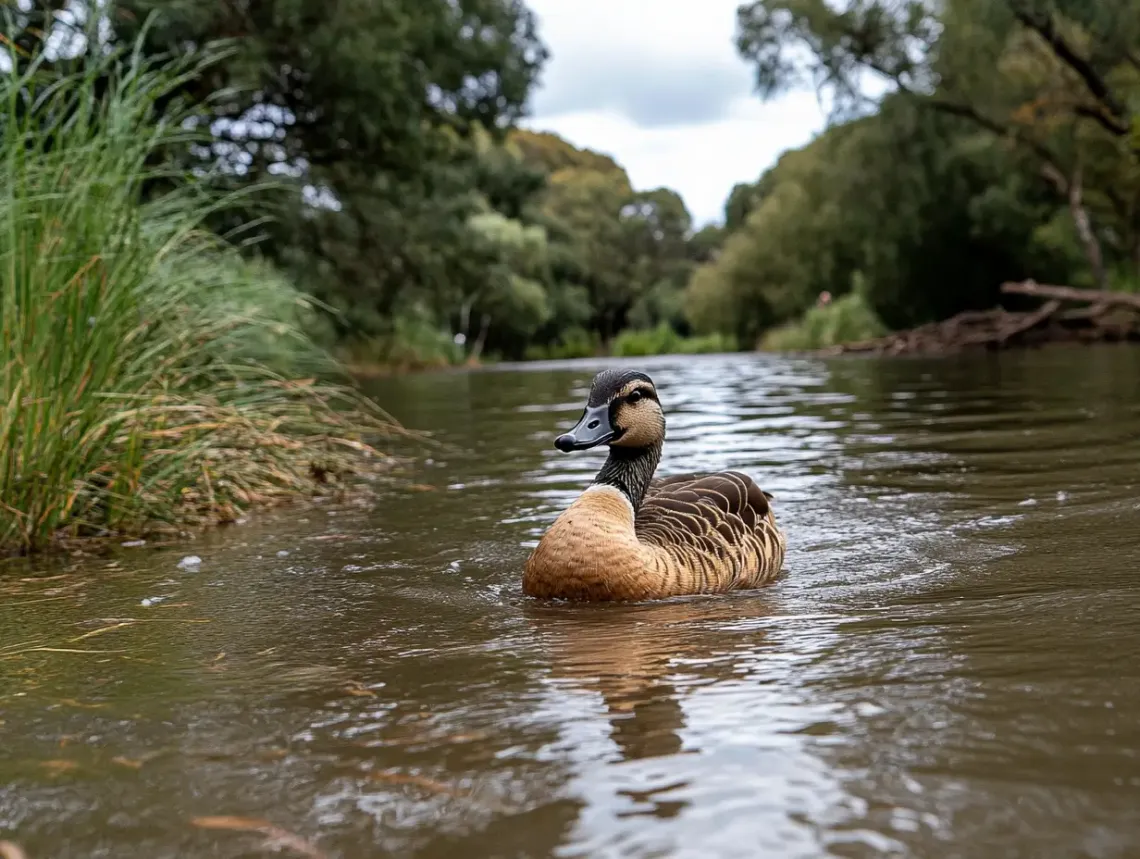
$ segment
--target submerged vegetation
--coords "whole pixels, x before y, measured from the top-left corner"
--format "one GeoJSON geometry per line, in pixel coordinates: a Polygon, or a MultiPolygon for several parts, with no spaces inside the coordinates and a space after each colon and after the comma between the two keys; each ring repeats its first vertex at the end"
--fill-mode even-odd
{"type": "Polygon", "coordinates": [[[395,429],[385,415],[347,387],[313,380],[333,368],[304,331],[311,303],[265,264],[244,257],[206,227],[206,220],[234,202],[162,160],[164,147],[189,140],[186,117],[165,101],[197,68],[191,64],[161,65],[132,52],[118,50],[66,71],[33,60],[0,79],[2,157],[0,165],[0,547],[36,548],[62,533],[134,532],[158,526],[233,519],[247,507],[318,490],[366,463],[384,460],[368,443],[395,429]]]}

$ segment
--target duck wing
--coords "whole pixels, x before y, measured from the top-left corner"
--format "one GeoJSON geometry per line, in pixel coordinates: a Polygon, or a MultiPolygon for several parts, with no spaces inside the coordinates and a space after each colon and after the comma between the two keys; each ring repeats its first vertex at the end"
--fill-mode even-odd
{"type": "Polygon", "coordinates": [[[716,481],[722,478],[727,478],[743,484],[747,491],[759,490],[768,502],[774,498],[772,494],[759,489],[750,476],[739,472],[732,471],[709,473],[694,472],[672,475],[653,479],[650,483],[647,495],[671,487],[676,487],[683,484],[699,487],[705,481],[712,481],[713,491],[720,491],[715,488],[716,481]]]}
{"type": "Polygon", "coordinates": [[[642,543],[660,547],[671,560],[665,563],[679,575],[696,575],[701,592],[757,586],[773,578],[782,566],[784,553],[784,538],[776,524],[769,502],[770,497],[748,475],[733,471],[715,473],[676,475],[653,481],[635,519],[635,532],[642,543]]]}
{"type": "Polygon", "coordinates": [[[652,481],[636,517],[635,526],[638,536],[657,542],[653,537],[663,537],[672,543],[690,536],[706,536],[711,529],[717,531],[731,544],[739,544],[746,534],[755,530],[758,524],[769,517],[771,495],[762,491],[749,475],[733,471],[715,473],[674,475],[652,481]]]}

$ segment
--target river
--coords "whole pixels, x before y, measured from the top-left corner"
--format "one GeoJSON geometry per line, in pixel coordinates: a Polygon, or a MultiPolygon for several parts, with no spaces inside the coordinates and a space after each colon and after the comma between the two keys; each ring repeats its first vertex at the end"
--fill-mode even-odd
{"type": "Polygon", "coordinates": [[[432,432],[438,446],[374,507],[343,505],[265,514],[182,545],[124,548],[112,558],[0,561],[0,833],[36,859],[292,856],[329,857],[1138,857],[1140,840],[1140,349],[1097,347],[939,359],[832,359],[745,355],[564,362],[407,376],[372,383],[376,397],[407,426],[432,432]],[[577,418],[594,371],[621,362],[654,376],[669,422],[661,473],[726,468],[747,469],[773,496],[789,545],[785,576],[763,591],[638,605],[581,606],[532,602],[520,594],[521,565],[544,528],[590,479],[605,453],[559,454],[551,440],[577,418]],[[193,553],[201,566],[180,570],[178,560],[193,553]]]}

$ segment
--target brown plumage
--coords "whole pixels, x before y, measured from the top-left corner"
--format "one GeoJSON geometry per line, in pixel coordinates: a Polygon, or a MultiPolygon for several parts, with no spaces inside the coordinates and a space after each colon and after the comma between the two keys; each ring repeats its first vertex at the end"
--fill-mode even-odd
{"type": "Polygon", "coordinates": [[[640,600],[759,587],[772,581],[782,568],[786,539],[776,523],[768,495],[748,476],[737,471],[677,475],[653,480],[665,435],[665,422],[653,383],[643,372],[609,370],[596,375],[586,408],[577,426],[554,442],[564,452],[608,444],[611,453],[592,485],[557,518],[527,561],[523,579],[524,593],[538,597],[589,600],[640,600]]]}

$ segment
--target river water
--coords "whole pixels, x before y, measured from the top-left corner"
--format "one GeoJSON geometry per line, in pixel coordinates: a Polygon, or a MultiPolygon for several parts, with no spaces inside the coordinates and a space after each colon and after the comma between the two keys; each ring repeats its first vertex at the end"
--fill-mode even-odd
{"type": "Polygon", "coordinates": [[[403,377],[374,384],[376,396],[409,427],[431,431],[439,445],[408,475],[415,485],[384,495],[375,509],[348,505],[262,516],[183,545],[124,549],[111,559],[0,562],[0,837],[20,844],[30,859],[295,856],[354,857],[1140,857],[1140,351],[1122,347],[1055,350],[937,360],[818,359],[755,355],[656,358],[630,362],[655,378],[670,423],[661,472],[744,468],[772,494],[790,546],[783,579],[758,592],[639,605],[581,606],[537,603],[520,595],[521,565],[543,529],[589,480],[605,453],[558,454],[551,440],[580,413],[597,362],[566,362],[403,377]],[[177,569],[186,554],[201,556],[197,570],[177,569]]]}

